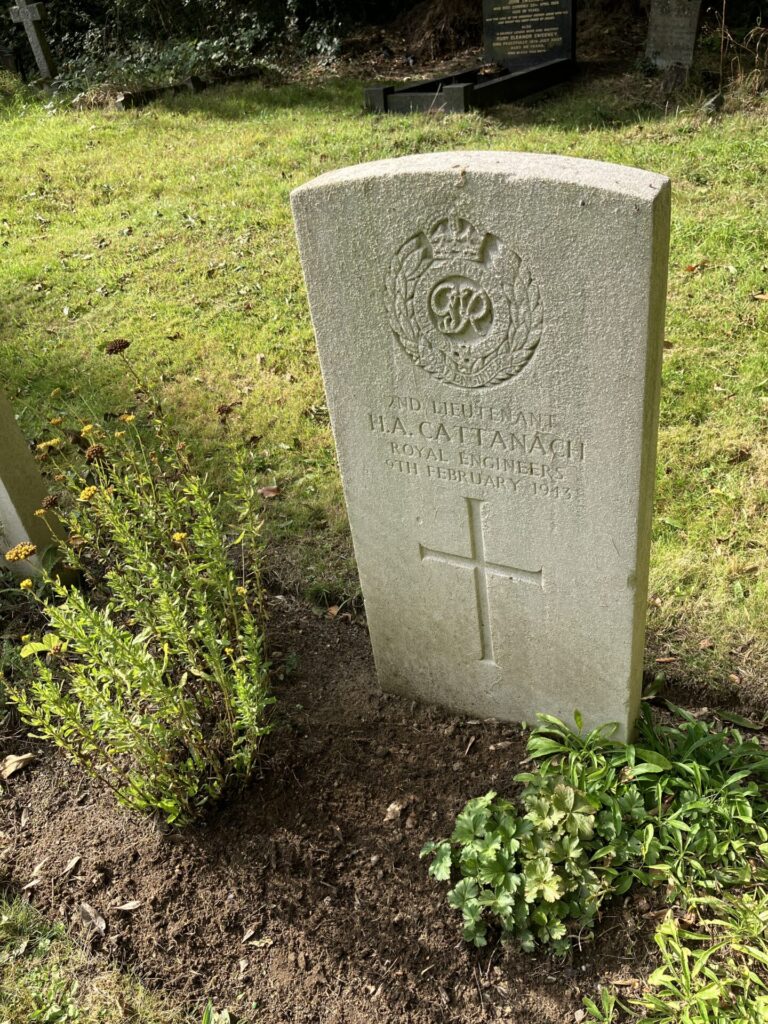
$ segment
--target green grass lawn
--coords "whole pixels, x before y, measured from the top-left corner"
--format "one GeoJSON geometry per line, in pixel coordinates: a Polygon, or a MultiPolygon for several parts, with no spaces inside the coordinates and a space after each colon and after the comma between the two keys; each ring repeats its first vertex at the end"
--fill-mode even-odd
{"type": "Polygon", "coordinates": [[[24,901],[0,893],[0,1023],[5,1024],[138,1024],[197,1024],[171,1008],[162,997],[150,993],[127,973],[95,964],[82,946],[67,938],[62,925],[50,925],[24,901]]]}
{"type": "Polygon", "coordinates": [[[290,189],[331,168],[378,158],[445,149],[507,149],[549,152],[630,164],[669,175],[675,182],[668,315],[652,568],[648,665],[677,677],[750,694],[768,666],[768,581],[765,574],[768,539],[768,301],[768,244],[768,124],[765,104],[709,120],[694,107],[671,113],[651,102],[652,87],[640,76],[599,82],[583,80],[529,105],[503,108],[485,115],[371,117],[361,112],[361,84],[347,81],[267,87],[252,83],[170,98],[137,112],[59,110],[11,91],[0,94],[0,375],[29,437],[49,436],[48,418],[72,409],[121,412],[130,407],[132,381],[98,346],[115,337],[129,338],[134,364],[153,386],[214,478],[227,476],[225,439],[250,444],[264,484],[278,484],[282,493],[266,505],[270,570],[281,586],[295,588],[319,603],[338,604],[357,596],[356,576],[288,203],[290,189]],[[215,407],[240,401],[224,434],[215,407]]]}

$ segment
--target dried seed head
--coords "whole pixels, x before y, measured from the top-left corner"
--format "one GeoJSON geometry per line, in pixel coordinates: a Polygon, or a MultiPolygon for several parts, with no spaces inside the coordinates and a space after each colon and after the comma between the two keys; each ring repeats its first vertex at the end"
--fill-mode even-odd
{"type": "Polygon", "coordinates": [[[85,453],[85,458],[88,463],[92,463],[105,457],[106,451],[103,445],[99,444],[93,444],[88,447],[85,453]]]}
{"type": "Polygon", "coordinates": [[[119,338],[108,343],[104,350],[107,355],[116,355],[121,353],[128,349],[131,343],[127,339],[119,338]]]}
{"type": "Polygon", "coordinates": [[[44,497],[41,503],[41,508],[45,510],[51,509],[57,507],[58,503],[58,496],[54,495],[48,495],[44,497]]]}

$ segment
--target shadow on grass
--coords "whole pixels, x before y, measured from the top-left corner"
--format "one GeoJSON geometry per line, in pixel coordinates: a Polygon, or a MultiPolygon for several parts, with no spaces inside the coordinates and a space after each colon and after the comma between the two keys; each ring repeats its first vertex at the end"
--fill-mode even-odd
{"type": "MultiPolygon", "coordinates": [[[[480,111],[479,115],[498,127],[553,127],[565,130],[589,130],[660,119],[699,100],[701,91],[692,80],[685,90],[672,96],[664,96],[661,79],[633,71],[619,73],[612,69],[608,72],[599,65],[583,64],[575,77],[569,81],[516,102],[480,111]]],[[[257,118],[263,114],[303,108],[348,116],[432,119],[467,115],[445,115],[440,112],[405,115],[366,114],[363,105],[363,90],[371,82],[360,79],[325,79],[314,84],[298,83],[269,86],[256,81],[215,86],[200,92],[167,93],[155,100],[153,105],[181,114],[194,114],[205,118],[237,121],[257,118]]],[[[391,82],[399,88],[403,82],[391,82]]]]}

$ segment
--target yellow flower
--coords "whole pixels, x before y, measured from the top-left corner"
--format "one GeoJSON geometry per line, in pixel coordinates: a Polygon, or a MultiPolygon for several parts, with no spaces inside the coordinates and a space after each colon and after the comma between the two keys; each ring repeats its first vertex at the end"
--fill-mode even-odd
{"type": "Polygon", "coordinates": [[[241,596],[246,596],[247,592],[245,587],[239,585],[236,589],[237,594],[241,596]]]}
{"type": "Polygon", "coordinates": [[[48,450],[52,448],[58,448],[62,443],[62,439],[57,437],[43,442],[38,443],[36,446],[37,450],[44,451],[48,450]]]}
{"type": "Polygon", "coordinates": [[[82,427],[81,432],[81,436],[88,436],[94,429],[94,424],[88,423],[82,427]]]}
{"type": "Polygon", "coordinates": [[[116,439],[117,438],[121,438],[124,437],[126,432],[123,430],[119,431],[116,431],[114,435],[116,439]]]}
{"type": "Polygon", "coordinates": [[[225,654],[226,654],[231,657],[234,653],[234,649],[230,647],[226,647],[225,650],[225,654]]]}
{"type": "Polygon", "coordinates": [[[24,643],[28,643],[31,639],[31,634],[23,634],[20,639],[24,643]]]}
{"type": "Polygon", "coordinates": [[[187,537],[189,535],[185,532],[179,531],[172,534],[172,541],[177,544],[181,544],[187,537]]]}
{"type": "Polygon", "coordinates": [[[129,423],[133,422],[136,418],[134,414],[124,414],[119,417],[120,421],[125,423],[129,423]]]}
{"type": "Polygon", "coordinates": [[[36,546],[29,542],[22,542],[7,551],[5,555],[5,559],[10,562],[22,561],[27,559],[36,554],[37,550],[36,546]]]}
{"type": "Polygon", "coordinates": [[[49,422],[52,426],[60,426],[63,422],[63,417],[57,416],[50,419],[49,422]]]}
{"type": "Polygon", "coordinates": [[[46,510],[42,508],[39,508],[34,511],[34,515],[37,517],[41,517],[45,516],[46,512],[46,510]]]}
{"type": "Polygon", "coordinates": [[[94,496],[98,492],[98,488],[92,485],[83,489],[80,494],[78,500],[82,502],[89,502],[94,496]]]}
{"type": "Polygon", "coordinates": [[[25,590],[31,590],[33,586],[33,582],[31,578],[26,578],[20,582],[20,589],[25,590]]]}

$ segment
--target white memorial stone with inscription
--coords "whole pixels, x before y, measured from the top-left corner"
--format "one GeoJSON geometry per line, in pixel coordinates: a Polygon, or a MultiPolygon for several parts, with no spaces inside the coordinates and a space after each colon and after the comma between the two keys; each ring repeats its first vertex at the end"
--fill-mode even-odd
{"type": "Polygon", "coordinates": [[[294,213],[378,674],[383,689],[485,717],[532,721],[539,710],[570,720],[578,708],[589,726],[616,720],[625,735],[631,728],[640,700],[668,245],[669,183],[664,177],[626,167],[558,157],[511,153],[465,152],[408,157],[361,165],[324,175],[292,193],[294,213]]]}
{"type": "MultiPolygon", "coordinates": [[[[26,542],[34,543],[41,554],[52,541],[50,529],[42,520],[34,515],[46,495],[46,488],[27,444],[16,422],[12,408],[5,396],[0,392],[0,556],[18,544],[26,542]]],[[[39,555],[27,560],[9,563],[0,557],[0,565],[26,576],[41,569],[39,555]]]]}

